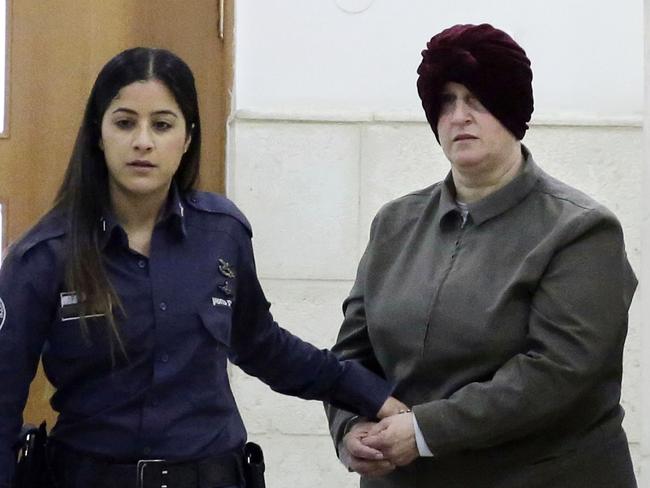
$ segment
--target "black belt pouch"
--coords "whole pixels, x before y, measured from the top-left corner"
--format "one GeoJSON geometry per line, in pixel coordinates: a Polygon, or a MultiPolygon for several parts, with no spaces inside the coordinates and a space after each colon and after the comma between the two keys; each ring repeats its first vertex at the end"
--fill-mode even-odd
{"type": "Polygon", "coordinates": [[[244,448],[244,475],[246,484],[246,488],[266,488],[264,477],[265,466],[263,452],[260,446],[252,442],[247,442],[244,448]]]}
{"type": "Polygon", "coordinates": [[[32,425],[26,425],[22,428],[17,445],[17,460],[13,488],[44,488],[49,487],[49,471],[47,467],[46,456],[46,448],[47,436],[46,423],[42,422],[38,428],[32,425]]]}

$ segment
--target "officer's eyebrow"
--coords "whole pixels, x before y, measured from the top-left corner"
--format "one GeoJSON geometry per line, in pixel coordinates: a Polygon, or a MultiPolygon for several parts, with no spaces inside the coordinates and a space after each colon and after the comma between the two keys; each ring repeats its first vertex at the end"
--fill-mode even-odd
{"type": "MultiPolygon", "coordinates": [[[[171,110],[159,110],[151,113],[151,115],[170,115],[174,117],[178,118],[178,114],[171,110]]],[[[125,112],[134,115],[138,115],[138,112],[132,109],[131,109],[124,107],[118,107],[111,112],[114,114],[120,112],[125,112]]]]}

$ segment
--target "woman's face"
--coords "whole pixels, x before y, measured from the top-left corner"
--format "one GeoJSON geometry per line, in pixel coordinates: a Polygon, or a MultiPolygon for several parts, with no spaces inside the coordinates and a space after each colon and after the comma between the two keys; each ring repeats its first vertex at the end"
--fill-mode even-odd
{"type": "Polygon", "coordinates": [[[463,85],[455,82],[449,82],[444,85],[441,97],[441,108],[437,126],[441,147],[455,170],[459,171],[466,176],[480,175],[498,170],[500,165],[511,164],[511,156],[519,144],[518,140],[485,108],[476,96],[463,85]]]}
{"type": "Polygon", "coordinates": [[[187,136],[186,122],[172,93],[163,83],[157,80],[135,82],[123,87],[109,105],[102,118],[100,147],[104,154],[109,176],[109,189],[112,200],[121,196],[136,197],[159,196],[164,199],[183,155],[191,141],[191,136],[187,136]]]}

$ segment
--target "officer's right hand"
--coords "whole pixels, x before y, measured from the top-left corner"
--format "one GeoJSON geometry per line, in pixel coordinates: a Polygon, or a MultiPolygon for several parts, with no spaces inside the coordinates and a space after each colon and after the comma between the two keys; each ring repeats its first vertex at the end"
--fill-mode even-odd
{"type": "Polygon", "coordinates": [[[355,424],[345,436],[339,445],[339,457],[342,463],[350,470],[358,473],[363,476],[372,477],[376,477],[383,476],[395,469],[395,465],[386,459],[380,451],[364,445],[361,441],[363,437],[367,436],[370,430],[377,423],[368,421],[355,424]]]}
{"type": "Polygon", "coordinates": [[[410,410],[408,408],[404,403],[392,396],[389,396],[385,401],[381,408],[377,414],[377,418],[382,419],[395,415],[399,413],[403,413],[410,410]]]}

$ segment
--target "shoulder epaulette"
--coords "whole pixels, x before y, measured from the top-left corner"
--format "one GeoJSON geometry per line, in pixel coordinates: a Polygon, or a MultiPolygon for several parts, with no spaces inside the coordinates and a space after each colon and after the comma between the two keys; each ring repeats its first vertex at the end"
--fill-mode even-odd
{"type": "Polygon", "coordinates": [[[237,220],[244,226],[248,233],[252,236],[252,229],[250,224],[246,217],[237,207],[234,203],[224,196],[209,192],[197,191],[191,191],[186,198],[188,204],[197,210],[209,213],[229,215],[237,220]]]}
{"type": "Polygon", "coordinates": [[[40,243],[65,235],[68,231],[68,222],[63,213],[57,210],[52,210],[40,219],[38,223],[33,227],[13,245],[14,252],[22,256],[40,243]]]}

